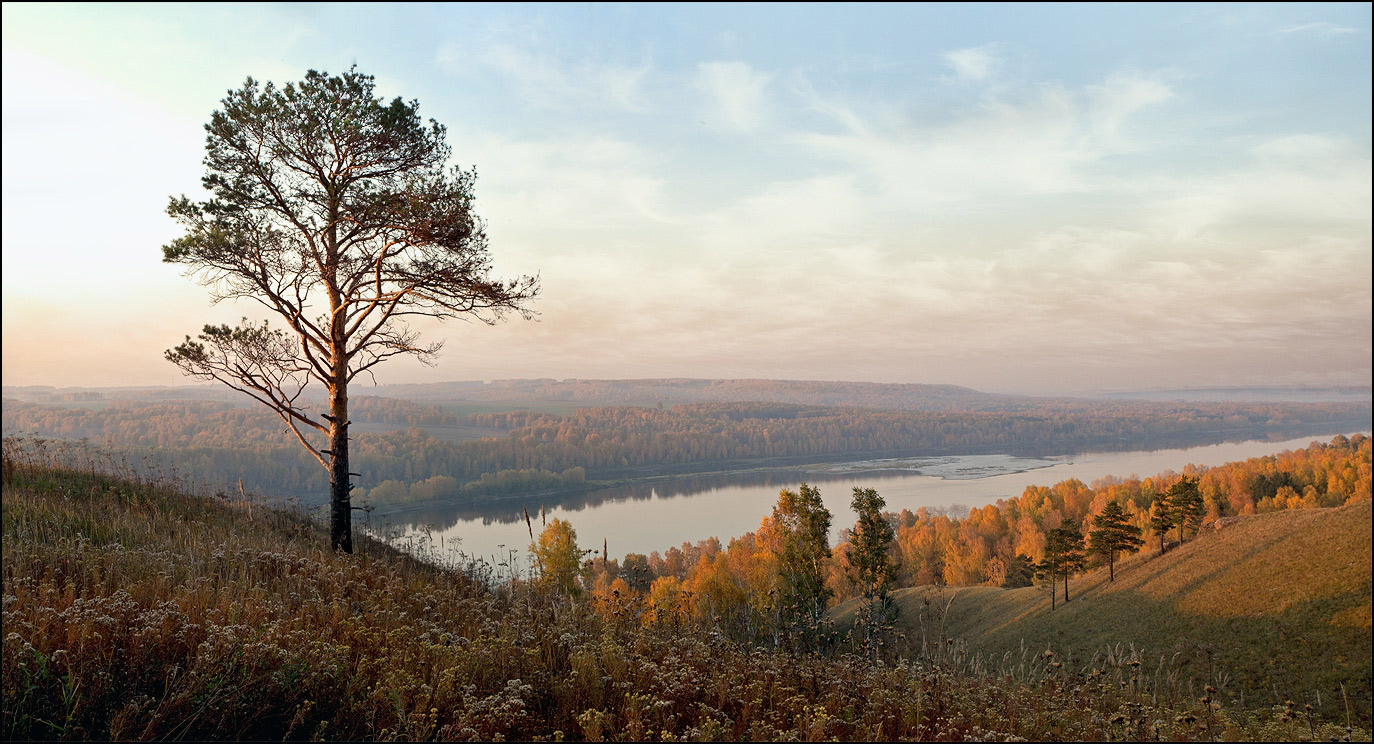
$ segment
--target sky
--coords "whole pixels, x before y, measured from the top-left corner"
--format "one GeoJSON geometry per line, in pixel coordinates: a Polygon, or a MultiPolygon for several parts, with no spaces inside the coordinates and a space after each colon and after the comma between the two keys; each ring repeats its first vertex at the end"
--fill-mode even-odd
{"type": "Polygon", "coordinates": [[[957,384],[992,392],[1055,394],[1148,388],[1371,383],[1371,15],[1370,4],[1158,5],[318,5],[73,5],[3,4],[3,385],[77,386],[189,384],[162,353],[205,324],[267,318],[256,304],[210,306],[206,290],[161,260],[161,246],[180,234],[165,210],[170,196],[203,197],[204,122],[247,77],[284,84],[314,69],[337,73],[353,65],[376,78],[379,95],[419,100],[421,115],[446,125],[455,165],[474,168],[496,276],[539,275],[537,321],[425,323],[424,338],[446,342],[435,367],[397,358],[377,369],[378,384],[505,378],[761,378],[957,384]]]}

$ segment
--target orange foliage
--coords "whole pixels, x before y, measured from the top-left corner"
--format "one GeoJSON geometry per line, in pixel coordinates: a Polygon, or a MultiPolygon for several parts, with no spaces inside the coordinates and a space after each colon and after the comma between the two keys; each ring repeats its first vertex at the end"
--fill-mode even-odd
{"type": "MultiPolygon", "coordinates": [[[[1181,474],[1168,472],[1149,478],[1103,478],[1090,486],[1076,480],[1026,488],[1020,497],[974,509],[961,518],[923,508],[891,515],[896,526],[897,584],[1000,585],[1016,554],[1038,561],[1043,559],[1047,531],[1065,523],[1084,526],[1110,502],[1121,503],[1130,521],[1150,537],[1149,512],[1152,500],[1180,478],[1181,474]]],[[[766,627],[777,608],[771,603],[777,588],[776,526],[765,515],[758,530],[732,540],[724,551],[715,539],[668,550],[666,559],[653,553],[647,563],[656,576],[646,601],[651,616],[663,619],[685,605],[692,616],[754,635],[766,627]]],[[[1307,448],[1210,468],[1185,467],[1185,473],[1199,478],[1207,510],[1204,524],[1220,517],[1281,509],[1329,507],[1371,499],[1371,438],[1358,435],[1348,438],[1339,435],[1328,444],[1314,442],[1307,448]]],[[[845,530],[825,572],[836,602],[855,596],[855,586],[845,578],[844,567],[848,550],[845,530]]]]}

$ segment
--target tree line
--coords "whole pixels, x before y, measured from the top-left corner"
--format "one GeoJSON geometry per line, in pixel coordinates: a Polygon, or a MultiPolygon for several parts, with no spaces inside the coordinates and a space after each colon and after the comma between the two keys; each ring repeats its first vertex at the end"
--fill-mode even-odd
{"type": "Polygon", "coordinates": [[[583,486],[586,482],[585,470],[575,466],[558,473],[541,469],[503,470],[496,473],[485,473],[477,480],[461,484],[451,476],[439,475],[409,484],[394,480],[386,480],[371,489],[356,488],[352,496],[353,500],[368,503],[373,506],[393,506],[409,504],[433,504],[452,500],[473,501],[504,496],[533,494],[583,486]]]}
{"type": "MultiPolygon", "coordinates": [[[[3,424],[6,431],[26,432],[54,438],[83,439],[126,447],[188,448],[213,447],[233,448],[248,443],[287,444],[280,420],[268,410],[225,402],[204,400],[148,402],[116,399],[101,407],[47,405],[5,398],[3,424]]],[[[425,426],[457,426],[461,418],[437,406],[390,398],[361,396],[353,399],[353,423],[392,425],[402,429],[425,426]]]]}
{"type": "MultiPolygon", "coordinates": [[[[456,415],[439,408],[389,398],[355,398],[352,415],[356,422],[397,425],[397,431],[353,434],[350,458],[361,477],[355,485],[370,491],[389,479],[407,486],[439,475],[454,478],[461,485],[506,471],[562,472],[581,467],[589,480],[632,477],[649,469],[689,469],[728,461],[896,453],[978,451],[1062,452],[1085,449],[1130,449],[1156,442],[1215,441],[1219,436],[1368,420],[1369,404],[1287,404],[1071,403],[1050,399],[1034,410],[1013,412],[884,411],[777,403],[709,403],[679,405],[667,409],[608,407],[580,409],[572,415],[520,412],[456,415]],[[423,427],[464,425],[492,432],[493,437],[453,442],[429,434],[423,427]]],[[[210,402],[116,403],[96,410],[5,401],[4,430],[91,441],[137,458],[153,447],[165,464],[210,482],[234,483],[241,478],[249,490],[276,496],[310,497],[324,492],[326,478],[316,462],[296,444],[271,411],[210,402]]]]}
{"type": "MultiPolygon", "coordinates": [[[[1271,456],[1144,478],[1104,478],[1089,486],[1073,478],[1050,486],[1028,486],[1021,496],[972,510],[962,518],[923,509],[886,513],[881,495],[871,489],[855,489],[851,506],[859,517],[832,549],[821,527],[831,520],[813,486],[782,492],[777,505],[756,530],[723,543],[714,537],[647,555],[630,554],[618,561],[603,553],[579,562],[562,561],[567,568],[557,581],[571,592],[587,592],[607,605],[633,597],[660,615],[674,614],[720,625],[738,636],[764,641],[803,640],[820,632],[815,608],[860,596],[873,624],[883,621],[888,593],[898,588],[929,584],[960,586],[986,585],[1012,588],[1040,584],[1051,593],[1051,603],[1070,600],[1070,578],[1093,567],[1106,567],[1113,581],[1121,557],[1143,549],[1164,550],[1191,538],[1217,519],[1288,509],[1332,507],[1371,499],[1371,439],[1358,434],[1271,456]]],[[[563,545],[576,544],[571,524],[559,525],[563,545]]]]}

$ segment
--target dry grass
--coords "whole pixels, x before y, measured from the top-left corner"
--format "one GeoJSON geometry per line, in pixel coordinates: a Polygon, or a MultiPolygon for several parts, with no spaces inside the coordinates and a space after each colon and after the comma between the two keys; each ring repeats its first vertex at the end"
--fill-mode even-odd
{"type": "Polygon", "coordinates": [[[182,493],[153,479],[130,480],[12,459],[7,450],[3,498],[3,736],[7,739],[470,739],[779,740],[1212,738],[1222,736],[1276,739],[1349,736],[1344,727],[1323,726],[1303,713],[1239,717],[1210,700],[1158,701],[1103,674],[1088,676],[1043,663],[1040,677],[997,681],[958,675],[946,664],[795,654],[732,643],[711,625],[642,622],[643,608],[632,601],[610,608],[570,602],[477,564],[432,565],[363,537],[354,556],[331,553],[321,527],[300,514],[182,493]]]}

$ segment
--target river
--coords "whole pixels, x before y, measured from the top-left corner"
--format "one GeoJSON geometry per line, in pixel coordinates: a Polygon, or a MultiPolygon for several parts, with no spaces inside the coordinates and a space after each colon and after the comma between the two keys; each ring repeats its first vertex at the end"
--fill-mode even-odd
{"type": "Polygon", "coordinates": [[[1093,452],[1051,457],[1025,457],[991,454],[863,460],[770,470],[752,470],[654,480],[575,495],[407,511],[369,518],[372,531],[390,535],[400,545],[449,557],[482,558],[496,565],[514,556],[520,564],[532,539],[523,515],[528,510],[537,536],[543,519],[561,518],[572,522],[580,547],[601,550],[604,544],[614,558],[631,552],[647,554],[716,535],[725,544],[731,538],[757,529],[763,516],[770,514],[781,488],[795,489],[803,481],[818,487],[832,516],[832,546],[840,528],[852,526],[856,517],[849,507],[853,487],[875,488],[892,511],[925,507],[961,516],[970,509],[1020,495],[1028,485],[1048,486],[1072,478],[1089,484],[1105,477],[1147,477],[1170,471],[1181,472],[1187,464],[1209,466],[1306,447],[1313,441],[1329,442],[1335,433],[1276,441],[1257,440],[1151,451],[1093,452]]]}

